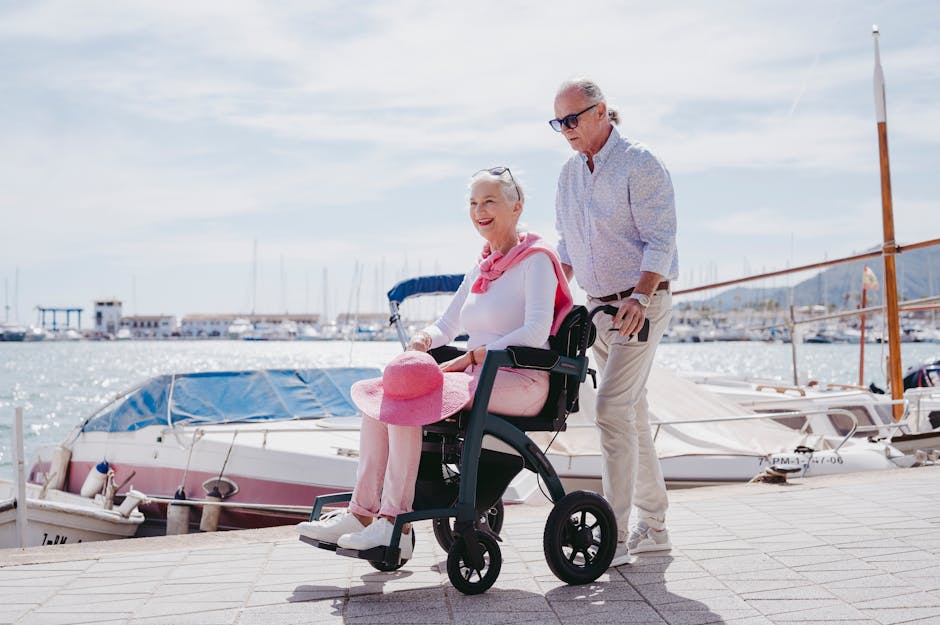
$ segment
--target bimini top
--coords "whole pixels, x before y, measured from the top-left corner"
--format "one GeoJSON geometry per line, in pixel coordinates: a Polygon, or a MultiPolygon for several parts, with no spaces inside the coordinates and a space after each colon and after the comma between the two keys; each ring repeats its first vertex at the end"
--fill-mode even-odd
{"type": "Polygon", "coordinates": [[[178,424],[205,424],[352,416],[360,413],[350,398],[349,389],[356,380],[381,376],[380,369],[369,367],[342,367],[299,370],[262,370],[173,374],[154,377],[107,405],[84,423],[80,431],[128,432],[153,425],[172,426],[178,424]]]}
{"type": "Polygon", "coordinates": [[[404,280],[396,284],[387,294],[389,302],[400,304],[407,298],[418,295],[426,295],[447,294],[456,292],[464,278],[464,274],[451,274],[449,275],[441,275],[423,276],[404,280]]]}

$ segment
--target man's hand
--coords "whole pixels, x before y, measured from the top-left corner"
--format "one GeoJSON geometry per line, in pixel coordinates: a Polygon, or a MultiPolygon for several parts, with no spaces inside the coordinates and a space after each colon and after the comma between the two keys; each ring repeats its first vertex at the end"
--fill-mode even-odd
{"type": "Polygon", "coordinates": [[[613,328],[618,329],[620,336],[630,336],[635,335],[639,332],[646,317],[646,309],[638,300],[631,298],[624,300],[613,320],[613,328]]]}

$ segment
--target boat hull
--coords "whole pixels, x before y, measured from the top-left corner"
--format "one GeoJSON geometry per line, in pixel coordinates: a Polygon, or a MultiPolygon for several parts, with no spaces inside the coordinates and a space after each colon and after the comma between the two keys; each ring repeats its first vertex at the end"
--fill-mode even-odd
{"type": "MultiPolygon", "coordinates": [[[[70,544],[133,537],[144,520],[144,516],[137,510],[128,517],[123,517],[116,509],[106,510],[91,500],[69,493],[58,491],[48,491],[44,497],[40,495],[41,489],[35,485],[27,485],[27,530],[25,547],[49,545],[70,544]]],[[[16,525],[16,506],[11,496],[13,489],[11,483],[0,484],[4,499],[0,507],[0,548],[19,547],[18,531],[16,525]]]]}

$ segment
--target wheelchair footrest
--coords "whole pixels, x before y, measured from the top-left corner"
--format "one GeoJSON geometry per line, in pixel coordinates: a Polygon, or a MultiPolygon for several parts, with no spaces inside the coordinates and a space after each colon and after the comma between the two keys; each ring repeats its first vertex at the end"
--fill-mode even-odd
{"type": "Polygon", "coordinates": [[[318,548],[333,551],[338,555],[367,560],[371,562],[379,562],[394,566],[398,564],[400,560],[400,548],[393,548],[389,546],[382,545],[365,550],[347,549],[338,547],[338,544],[322,541],[302,535],[298,537],[301,541],[318,548]]]}
{"type": "Polygon", "coordinates": [[[305,536],[299,536],[300,541],[304,542],[315,547],[323,549],[332,551],[336,551],[338,547],[335,543],[331,543],[315,539],[305,536]]]}
{"type": "Polygon", "coordinates": [[[381,562],[392,565],[398,564],[400,557],[400,548],[382,545],[364,550],[349,549],[338,547],[335,548],[336,555],[339,555],[367,560],[371,562],[381,562]]]}

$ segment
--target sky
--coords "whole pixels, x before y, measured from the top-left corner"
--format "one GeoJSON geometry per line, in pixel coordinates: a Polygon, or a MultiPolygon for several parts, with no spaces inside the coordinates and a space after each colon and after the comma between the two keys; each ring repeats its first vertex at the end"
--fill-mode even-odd
{"type": "Polygon", "coordinates": [[[581,75],[597,81],[622,116],[621,133],[650,146],[670,170],[676,190],[680,271],[677,289],[849,255],[878,245],[882,237],[877,137],[873,109],[873,24],[878,24],[885,77],[896,234],[902,244],[940,236],[940,2],[891,1],[535,2],[306,1],[269,3],[241,0],[182,2],[0,0],[0,273],[4,282],[4,317],[34,323],[36,305],[84,307],[88,326],[93,299],[119,297],[127,314],[385,311],[384,292],[399,279],[420,274],[469,271],[482,245],[465,208],[468,177],[481,168],[506,164],[527,192],[523,222],[554,242],[554,200],[558,171],[572,151],[548,125],[558,85],[581,75]]]}

